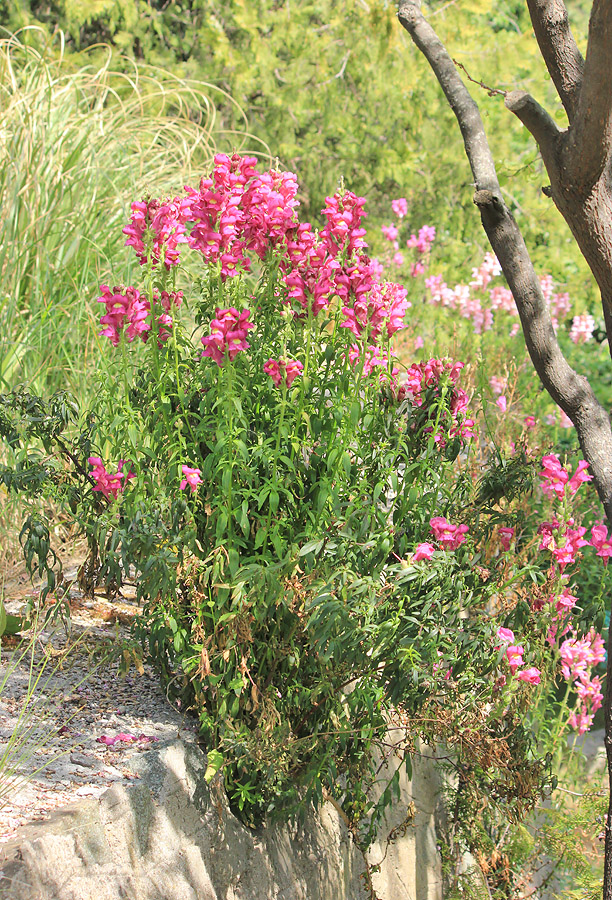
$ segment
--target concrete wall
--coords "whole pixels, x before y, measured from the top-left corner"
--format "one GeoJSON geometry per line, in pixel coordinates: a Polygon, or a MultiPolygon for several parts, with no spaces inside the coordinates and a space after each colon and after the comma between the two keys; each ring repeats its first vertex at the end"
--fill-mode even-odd
{"type": "MultiPolygon", "coordinates": [[[[338,812],[329,804],[307,816],[305,823],[248,830],[231,815],[219,781],[207,786],[202,779],[206,759],[196,745],[173,741],[149,751],[130,763],[140,777],[130,787],[112,787],[102,797],[58,810],[43,823],[24,826],[17,837],[0,847],[0,897],[12,900],[374,900],[364,880],[364,859],[355,848],[338,812]]],[[[379,900],[441,900],[441,879],[434,826],[434,811],[439,782],[430,762],[416,760],[411,784],[404,778],[400,802],[394,806],[386,825],[387,833],[406,819],[410,803],[414,803],[414,819],[386,849],[384,839],[370,850],[370,863],[381,864],[372,881],[379,900]]]]}

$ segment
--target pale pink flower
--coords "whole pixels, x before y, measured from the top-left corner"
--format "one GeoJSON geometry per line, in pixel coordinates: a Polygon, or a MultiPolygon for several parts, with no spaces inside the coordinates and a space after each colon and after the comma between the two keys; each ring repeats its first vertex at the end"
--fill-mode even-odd
{"type": "Polygon", "coordinates": [[[404,198],[399,198],[391,201],[391,206],[393,211],[396,216],[401,219],[407,215],[407,200],[404,198]]]}
{"type": "Polygon", "coordinates": [[[388,241],[392,242],[396,240],[399,233],[397,227],[393,224],[386,226],[382,226],[382,232],[384,236],[388,241]]]}
{"type": "Polygon", "coordinates": [[[425,559],[430,560],[435,551],[434,545],[428,542],[422,542],[417,545],[411,560],[415,562],[425,559]]]}
{"type": "Polygon", "coordinates": [[[497,631],[497,637],[502,643],[513,644],[515,640],[514,632],[510,629],[500,626],[497,631]]]}
{"type": "Polygon", "coordinates": [[[540,683],[540,679],[541,673],[539,669],[535,667],[531,667],[521,670],[516,676],[518,680],[521,680],[529,684],[535,685],[540,683]]]}
{"type": "Polygon", "coordinates": [[[424,340],[422,336],[418,335],[417,335],[414,340],[413,345],[415,350],[421,349],[424,345],[424,340]]]}
{"type": "Polygon", "coordinates": [[[507,386],[508,378],[506,377],[490,376],[489,383],[493,392],[497,396],[503,394],[507,386]]]}
{"type": "Polygon", "coordinates": [[[582,314],[574,316],[569,336],[572,341],[576,344],[585,343],[591,340],[595,326],[595,320],[591,314],[582,314]]]}
{"type": "Polygon", "coordinates": [[[591,545],[597,550],[597,555],[604,559],[604,564],[607,564],[609,558],[612,557],[612,536],[608,539],[608,529],[601,521],[592,527],[591,532],[591,545]]]}
{"type": "Polygon", "coordinates": [[[503,414],[507,411],[507,399],[504,395],[500,395],[496,400],[496,404],[503,414]]]}

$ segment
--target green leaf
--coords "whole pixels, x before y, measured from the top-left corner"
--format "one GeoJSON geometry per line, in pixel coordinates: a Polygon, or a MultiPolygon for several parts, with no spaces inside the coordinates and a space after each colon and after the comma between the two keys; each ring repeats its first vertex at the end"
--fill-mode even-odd
{"type": "Polygon", "coordinates": [[[210,783],[221,767],[223,765],[224,759],[223,755],[217,750],[208,751],[207,758],[207,762],[208,764],[204,774],[204,779],[206,783],[210,783]]]}

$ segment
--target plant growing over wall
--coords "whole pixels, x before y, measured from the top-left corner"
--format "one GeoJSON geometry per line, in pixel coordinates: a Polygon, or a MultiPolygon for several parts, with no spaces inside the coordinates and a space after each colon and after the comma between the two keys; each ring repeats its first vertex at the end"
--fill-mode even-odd
{"type": "MultiPolygon", "coordinates": [[[[590,478],[583,461],[569,469],[554,453],[537,462],[520,446],[511,461],[484,449],[476,478],[473,464],[476,423],[462,382],[464,363],[447,359],[421,360],[400,371],[391,345],[412,305],[405,287],[388,281],[367,254],[364,200],[342,187],[326,201],[320,230],[298,220],[295,175],[277,170],[259,171],[255,158],[217,155],[213,173],[179,198],[137,200],[124,233],[142,265],[140,286],[100,286],[101,325],[109,350],[95,403],[81,412],[61,394],[46,403],[23,390],[0,396],[0,431],[13,456],[0,471],[3,484],[26,497],[54,497],[83,528],[91,547],[90,571],[116,589],[127,572],[135,568],[143,610],[136,631],[176,701],[197,716],[209,755],[209,777],[221,770],[233,809],[250,824],[329,796],[341,806],[361,847],[368,847],[398,785],[399,768],[375,805],[370,795],[382,757],[397,754],[408,770],[415,739],[444,740],[468,790],[483,793],[513,818],[521,818],[551,782],[550,758],[540,753],[540,710],[554,700],[555,681],[564,675],[579,706],[560,705],[560,730],[569,723],[584,732],[601,699],[595,668],[601,656],[601,637],[577,632],[578,602],[570,583],[582,549],[590,546],[603,557],[611,546],[606,533],[586,530],[574,521],[575,495],[590,478]],[[533,485],[538,465],[542,488],[529,509],[524,502],[533,485]]],[[[22,535],[31,564],[52,573],[45,520],[31,513],[22,535]]]]}

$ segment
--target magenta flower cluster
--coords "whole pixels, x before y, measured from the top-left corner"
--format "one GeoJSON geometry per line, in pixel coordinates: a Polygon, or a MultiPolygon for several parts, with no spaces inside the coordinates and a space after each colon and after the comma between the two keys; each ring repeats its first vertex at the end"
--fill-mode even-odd
{"type": "MultiPolygon", "coordinates": [[[[414,363],[409,367],[405,376],[395,391],[396,398],[400,401],[408,398],[416,408],[424,405],[426,393],[429,389],[439,394],[442,381],[446,379],[450,385],[449,400],[449,410],[451,419],[449,433],[451,437],[459,436],[463,442],[473,437],[474,419],[465,417],[469,400],[467,393],[457,385],[464,363],[433,358],[423,363],[414,363]]],[[[436,443],[442,447],[446,444],[439,431],[435,435],[436,443]]]]}
{"type": "Polygon", "coordinates": [[[210,334],[201,338],[204,349],[201,356],[211,358],[221,367],[228,358],[232,362],[239,352],[247,349],[251,346],[246,341],[248,330],[254,328],[253,323],[249,321],[251,311],[247,310],[238,311],[234,306],[227,309],[216,308],[216,317],[210,323],[210,334]]]}
{"type": "Polygon", "coordinates": [[[277,361],[271,358],[267,360],[263,367],[264,372],[270,376],[276,387],[280,387],[283,383],[289,389],[296,377],[302,373],[304,367],[302,363],[296,360],[286,359],[282,357],[277,361]]]}
{"type": "Polygon", "coordinates": [[[117,499],[118,495],[122,493],[126,486],[128,481],[135,478],[135,474],[130,467],[127,473],[122,470],[126,464],[127,460],[120,460],[116,471],[113,475],[107,471],[101,457],[88,457],[88,462],[92,468],[91,476],[95,483],[93,489],[95,492],[99,492],[108,500],[117,499]]]}
{"type": "Polygon", "coordinates": [[[512,676],[516,675],[517,679],[533,685],[540,683],[541,677],[541,671],[537,668],[533,666],[524,668],[524,648],[516,643],[515,636],[511,629],[500,627],[497,631],[497,637],[503,647],[505,644],[505,657],[512,676]]]}
{"type": "MultiPolygon", "coordinates": [[[[258,173],[255,158],[218,154],[211,177],[201,179],[199,189],[186,188],[186,197],[163,201],[149,200],[132,204],[131,222],[123,231],[142,263],[151,258],[153,265],[176,266],[183,245],[200,252],[208,263],[218,265],[222,281],[251,268],[251,253],[263,260],[271,249],[278,253],[280,273],[288,299],[297,303],[296,315],[308,311],[315,317],[338,296],[344,318],[341,325],[369,344],[360,349],[360,358],[372,357],[382,334],[388,337],[403,327],[403,319],[410,304],[404,287],[380,280],[381,270],[366,254],[365,230],[363,224],[365,200],[346,190],[327,198],[322,213],[326,223],[318,235],[308,223],[299,223],[296,213],[298,185],[294,174],[271,171],[258,173]]],[[[234,323],[226,310],[219,310],[205,342],[205,354],[221,365],[225,354],[235,354],[247,346],[244,336],[237,336],[252,324],[234,323]]],[[[135,288],[129,288],[139,305],[134,313],[123,311],[123,301],[117,300],[118,322],[108,322],[104,333],[115,342],[120,328],[127,321],[138,334],[144,334],[149,310],[135,288]]],[[[377,366],[366,365],[366,375],[377,366]]],[[[107,315],[113,315],[112,303],[107,315]]]]}
{"type": "MultiPolygon", "coordinates": [[[[101,294],[97,301],[105,304],[106,312],[99,321],[106,327],[99,334],[109,338],[114,347],[118,345],[123,331],[128,342],[133,342],[138,336],[145,342],[151,330],[151,305],[147,297],[143,296],[135,287],[115,287],[111,289],[106,285],[100,285],[101,294]]],[[[160,305],[163,311],[156,317],[158,342],[163,342],[168,338],[173,321],[169,311],[174,307],[180,307],[183,297],[182,292],[154,291],[154,303],[160,305]]]]}

